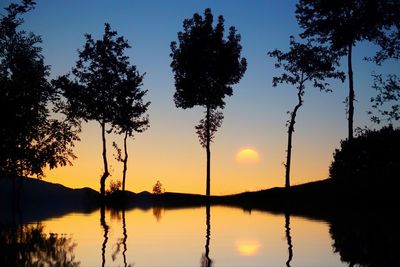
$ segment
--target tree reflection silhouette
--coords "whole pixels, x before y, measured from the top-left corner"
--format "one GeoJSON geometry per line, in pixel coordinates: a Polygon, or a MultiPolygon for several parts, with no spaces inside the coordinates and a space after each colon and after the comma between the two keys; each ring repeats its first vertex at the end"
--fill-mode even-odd
{"type": "Polygon", "coordinates": [[[206,236],[205,253],[202,254],[200,262],[201,263],[201,267],[211,267],[213,266],[213,262],[210,258],[209,255],[210,249],[209,251],[210,239],[211,232],[210,213],[210,205],[207,205],[206,208],[206,236]]]}
{"type": "Polygon", "coordinates": [[[152,208],[154,217],[158,220],[156,221],[159,222],[161,220],[163,211],[164,211],[164,208],[155,206],[152,208]]]}
{"type": "Polygon", "coordinates": [[[127,267],[126,253],[127,251],[127,237],[128,239],[127,233],[125,217],[125,209],[123,209],[122,212],[122,218],[123,236],[122,243],[124,248],[122,254],[123,256],[124,266],[127,267]]]}
{"type": "Polygon", "coordinates": [[[290,224],[290,213],[286,212],[285,213],[285,231],[288,248],[288,259],[286,262],[286,266],[289,267],[291,266],[290,263],[292,261],[293,255],[293,249],[291,233],[290,224]]]}
{"type": "Polygon", "coordinates": [[[106,205],[102,204],[100,210],[100,223],[104,231],[104,236],[103,234],[104,239],[102,245],[101,252],[102,250],[102,267],[104,267],[106,262],[105,257],[106,247],[108,239],[108,235],[109,227],[106,223],[105,216],[105,206],[106,205]]]}
{"type": "Polygon", "coordinates": [[[334,252],[339,253],[341,261],[349,264],[349,266],[378,266],[382,267],[391,266],[400,266],[400,259],[398,256],[400,249],[400,231],[398,225],[398,220],[392,217],[393,215],[386,212],[370,212],[346,214],[333,218],[330,224],[330,233],[333,240],[333,244],[334,252]]]}
{"type": "Polygon", "coordinates": [[[44,231],[44,226],[39,223],[35,225],[0,225],[0,266],[64,266],[68,267],[79,266],[80,264],[75,258],[73,252],[76,246],[76,243],[72,242],[72,239],[65,236],[54,233],[47,235],[44,231]]]}
{"type": "Polygon", "coordinates": [[[122,217],[122,231],[123,237],[119,239],[118,240],[116,244],[116,248],[112,255],[112,260],[115,261],[117,256],[120,253],[121,249],[121,245],[123,249],[122,252],[124,267],[130,267],[134,265],[128,264],[127,263],[127,259],[126,255],[127,249],[127,237],[128,239],[127,231],[125,215],[125,209],[121,209],[123,210],[113,210],[112,213],[117,220],[121,222],[121,217],[122,217]]]}

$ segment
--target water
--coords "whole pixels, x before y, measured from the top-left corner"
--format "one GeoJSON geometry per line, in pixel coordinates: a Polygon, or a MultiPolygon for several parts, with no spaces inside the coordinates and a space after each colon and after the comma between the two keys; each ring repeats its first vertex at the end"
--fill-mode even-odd
{"type": "Polygon", "coordinates": [[[27,244],[22,252],[11,246],[6,246],[0,253],[4,253],[0,260],[4,262],[11,262],[16,255],[26,263],[43,262],[50,266],[62,262],[67,266],[229,266],[348,266],[348,263],[342,263],[339,254],[335,252],[328,222],[314,220],[302,217],[258,211],[245,211],[241,209],[219,206],[177,209],[167,209],[155,207],[146,210],[136,209],[123,211],[97,210],[89,214],[71,213],[62,217],[47,219],[43,221],[12,228],[2,225],[2,246],[14,242],[27,244]]]}

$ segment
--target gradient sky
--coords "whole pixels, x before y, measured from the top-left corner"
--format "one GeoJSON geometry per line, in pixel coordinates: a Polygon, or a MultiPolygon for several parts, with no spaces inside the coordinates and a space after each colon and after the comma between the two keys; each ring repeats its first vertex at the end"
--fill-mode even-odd
{"type": "MultiPolygon", "coordinates": [[[[105,21],[110,23],[113,30],[127,38],[132,48],[126,51],[131,63],[135,64],[140,72],[146,72],[143,88],[149,90],[146,100],[151,101],[150,112],[150,129],[129,141],[129,157],[126,189],[136,192],[150,191],[157,180],[161,181],[166,190],[205,194],[205,151],[198,142],[194,127],[203,116],[203,110],[199,108],[184,110],[176,108],[173,101],[174,81],[170,65],[170,42],[177,39],[177,32],[182,30],[182,21],[197,12],[202,14],[205,8],[210,7],[215,18],[221,14],[225,17],[226,30],[231,25],[235,26],[242,37],[242,55],[248,59],[248,69],[240,83],[234,86],[234,95],[226,100],[225,118],[211,149],[211,193],[216,195],[261,189],[284,185],[284,166],[287,135],[285,124],[288,118],[287,111],[292,109],[296,103],[296,91],[289,86],[272,87],[272,77],[280,72],[274,68],[274,60],[267,56],[267,52],[276,48],[287,52],[290,34],[295,36],[301,32],[294,15],[296,1],[263,0],[241,1],[222,0],[216,1],[191,1],[185,0],[163,1],[121,1],[89,0],[81,1],[39,0],[36,9],[25,15],[24,28],[42,36],[43,42],[42,46],[46,64],[50,65],[52,79],[70,71],[78,57],[77,50],[84,46],[84,33],[91,33],[96,40],[102,36],[105,21]],[[249,163],[237,161],[237,153],[243,148],[254,148],[259,154],[258,162],[249,163]]],[[[294,132],[291,177],[293,184],[327,178],[333,151],[347,135],[347,125],[344,101],[348,91],[347,82],[332,82],[333,93],[322,93],[311,87],[306,88],[304,107],[299,110],[294,132]]],[[[60,168],[46,172],[45,180],[76,188],[88,186],[98,190],[102,168],[100,127],[96,122],[84,124],[80,142],[76,144],[75,152],[78,157],[73,166],[60,168]]],[[[354,51],[353,61],[356,96],[355,126],[376,127],[368,119],[366,112],[370,107],[369,98],[374,95],[371,73],[389,73],[399,69],[399,62],[388,62],[379,67],[362,59],[373,54],[377,47],[368,43],[358,43],[354,51]]],[[[110,134],[107,138],[108,144],[108,155],[113,181],[121,177],[122,165],[113,159],[111,143],[116,140],[121,145],[122,138],[110,134]]],[[[13,1],[1,0],[0,8],[3,8],[13,1]]],[[[345,59],[342,69],[346,71],[345,59]]]]}

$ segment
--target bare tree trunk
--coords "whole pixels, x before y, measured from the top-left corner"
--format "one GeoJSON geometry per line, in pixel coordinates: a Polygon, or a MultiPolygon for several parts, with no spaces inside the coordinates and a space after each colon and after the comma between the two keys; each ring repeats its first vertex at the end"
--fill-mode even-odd
{"type": "Polygon", "coordinates": [[[206,176],[206,196],[210,196],[210,160],[211,155],[210,150],[210,127],[210,113],[211,111],[209,106],[207,106],[206,121],[206,128],[207,133],[206,148],[207,159],[206,176]]]}
{"type": "Polygon", "coordinates": [[[287,157],[285,167],[286,167],[285,180],[285,187],[287,190],[290,186],[290,174],[291,162],[292,142],[292,135],[294,131],[295,120],[297,113],[298,109],[302,106],[303,102],[302,97],[304,91],[303,84],[303,80],[302,80],[299,86],[298,91],[298,103],[291,114],[291,117],[288,129],[288,138],[287,153],[287,157]]]}
{"type": "Polygon", "coordinates": [[[350,44],[348,48],[348,68],[349,86],[348,107],[348,138],[349,140],[353,139],[353,126],[354,106],[354,101],[355,95],[353,81],[352,59],[352,44],[350,44]]]}
{"type": "Polygon", "coordinates": [[[122,191],[125,191],[125,183],[126,179],[127,165],[128,157],[127,146],[127,142],[128,132],[125,132],[124,143],[124,151],[123,168],[123,176],[122,187],[122,191]]]}
{"type": "Polygon", "coordinates": [[[102,136],[103,152],[102,152],[104,167],[104,172],[100,180],[100,192],[102,197],[106,196],[105,195],[105,182],[108,176],[109,176],[107,159],[106,152],[106,142],[105,123],[103,120],[101,123],[102,136]]]}

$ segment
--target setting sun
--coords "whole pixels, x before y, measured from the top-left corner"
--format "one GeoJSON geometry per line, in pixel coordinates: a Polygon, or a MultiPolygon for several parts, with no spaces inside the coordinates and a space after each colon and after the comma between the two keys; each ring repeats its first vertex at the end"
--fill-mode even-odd
{"type": "Polygon", "coordinates": [[[258,153],[255,149],[249,148],[243,148],[245,149],[241,149],[236,155],[236,160],[238,163],[249,164],[254,164],[259,162],[260,158],[258,153]]]}

